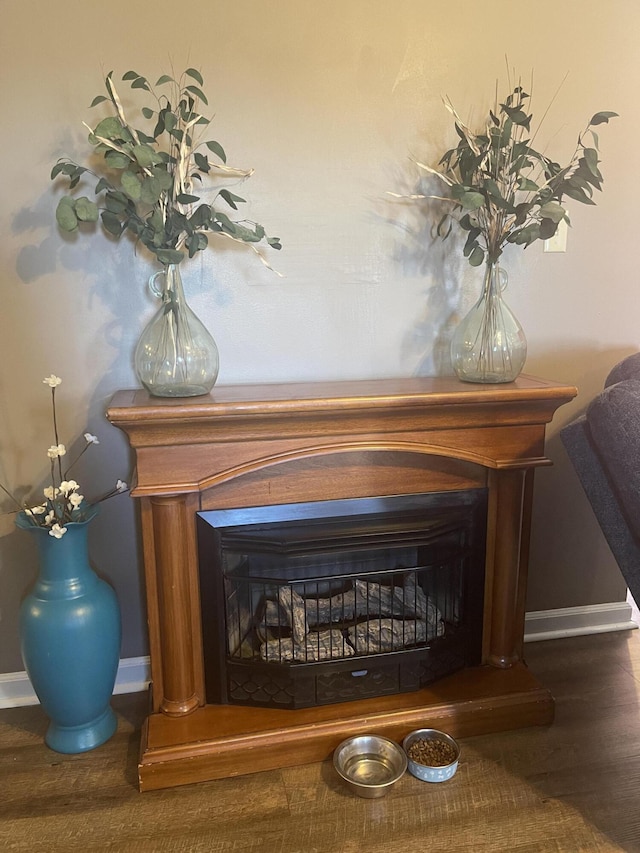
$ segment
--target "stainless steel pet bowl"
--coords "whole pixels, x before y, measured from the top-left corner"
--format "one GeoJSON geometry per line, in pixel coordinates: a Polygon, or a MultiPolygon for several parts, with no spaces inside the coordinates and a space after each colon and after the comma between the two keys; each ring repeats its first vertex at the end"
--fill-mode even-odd
{"type": "Polygon", "coordinates": [[[366,734],[346,739],[334,750],[333,759],[335,769],[351,790],[360,797],[375,798],[384,796],[405,772],[407,767],[407,757],[402,748],[396,743],[384,737],[372,734],[366,734]]]}
{"type": "Polygon", "coordinates": [[[415,777],[424,781],[436,783],[450,779],[457,771],[460,752],[459,744],[449,734],[433,729],[419,729],[408,734],[404,739],[402,745],[407,756],[408,770],[415,777]],[[455,759],[449,764],[440,766],[423,763],[413,760],[409,755],[409,748],[418,740],[429,741],[440,741],[452,747],[455,752],[455,759]]]}

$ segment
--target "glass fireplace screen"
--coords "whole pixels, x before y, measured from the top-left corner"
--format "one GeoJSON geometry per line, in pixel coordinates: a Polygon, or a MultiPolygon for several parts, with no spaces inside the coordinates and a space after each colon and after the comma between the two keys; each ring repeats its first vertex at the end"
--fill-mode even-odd
{"type": "Polygon", "coordinates": [[[482,594],[484,582],[484,492],[471,492],[439,495],[364,499],[201,513],[198,520],[208,701],[296,708],[414,690],[463,666],[480,662],[482,594]]]}

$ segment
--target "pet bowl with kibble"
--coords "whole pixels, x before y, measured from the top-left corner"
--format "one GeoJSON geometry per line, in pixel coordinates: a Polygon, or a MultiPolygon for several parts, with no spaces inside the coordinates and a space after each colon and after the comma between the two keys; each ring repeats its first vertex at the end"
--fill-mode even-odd
{"type": "Polygon", "coordinates": [[[403,748],[407,756],[409,772],[419,779],[429,782],[441,782],[450,779],[456,772],[458,765],[460,750],[459,745],[449,734],[433,729],[419,729],[408,734],[403,741],[403,748]]]}

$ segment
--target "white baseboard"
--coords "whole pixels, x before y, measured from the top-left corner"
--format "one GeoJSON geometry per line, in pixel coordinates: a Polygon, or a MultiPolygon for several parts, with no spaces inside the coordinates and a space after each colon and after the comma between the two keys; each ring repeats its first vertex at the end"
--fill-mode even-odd
{"type": "MultiPolygon", "coordinates": [[[[632,619],[632,605],[626,601],[526,613],[524,642],[530,642],[576,636],[633,629],[639,626],[632,619]]],[[[38,700],[32,688],[26,672],[0,674],[0,709],[38,704],[38,700]]],[[[121,659],[116,679],[114,694],[141,692],[147,689],[150,676],[149,657],[121,659]]]]}
{"type": "Polygon", "coordinates": [[[632,606],[626,601],[593,605],[532,612],[525,614],[525,629],[524,642],[530,642],[633,629],[639,626],[632,618],[632,606]]]}
{"type": "MultiPolygon", "coordinates": [[[[25,671],[12,673],[0,674],[0,708],[8,708],[38,704],[38,700],[25,671]]],[[[150,676],[149,657],[136,657],[121,660],[118,669],[114,690],[114,694],[139,692],[147,689],[150,676]]]]}

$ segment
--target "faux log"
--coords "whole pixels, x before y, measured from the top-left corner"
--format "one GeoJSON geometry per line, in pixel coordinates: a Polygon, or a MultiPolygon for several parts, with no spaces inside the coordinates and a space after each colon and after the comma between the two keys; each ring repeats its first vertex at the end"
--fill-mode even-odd
{"type": "Polygon", "coordinates": [[[296,642],[301,642],[308,631],[336,623],[346,624],[357,618],[396,617],[403,619],[419,619],[435,626],[440,620],[440,615],[435,605],[427,600],[427,596],[416,582],[415,571],[407,576],[404,586],[389,586],[356,578],[351,589],[328,598],[304,597],[304,584],[302,594],[293,586],[281,586],[278,591],[278,602],[270,599],[266,602],[264,616],[259,622],[269,628],[285,627],[291,628],[296,642]]]}

